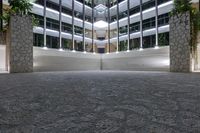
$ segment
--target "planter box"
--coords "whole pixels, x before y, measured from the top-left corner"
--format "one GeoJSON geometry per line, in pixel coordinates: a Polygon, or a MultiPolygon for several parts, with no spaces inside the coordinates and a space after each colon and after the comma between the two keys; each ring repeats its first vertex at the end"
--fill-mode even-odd
{"type": "Polygon", "coordinates": [[[188,11],[187,13],[176,15],[178,16],[173,16],[171,17],[169,22],[170,24],[170,34],[169,32],[170,38],[170,71],[173,72],[191,72],[192,70],[192,59],[190,41],[191,43],[191,29],[190,18],[190,14],[188,11]]]}

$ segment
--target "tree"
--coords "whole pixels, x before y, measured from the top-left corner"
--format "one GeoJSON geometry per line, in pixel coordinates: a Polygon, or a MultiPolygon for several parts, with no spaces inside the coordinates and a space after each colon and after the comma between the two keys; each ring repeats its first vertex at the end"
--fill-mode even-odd
{"type": "Polygon", "coordinates": [[[30,0],[11,0],[10,3],[11,8],[12,12],[18,15],[27,15],[29,11],[30,13],[32,6],[29,1],[30,0]]]}
{"type": "Polygon", "coordinates": [[[174,9],[172,11],[172,15],[174,15],[182,13],[189,11],[191,12],[189,13],[193,12],[194,8],[193,9],[191,0],[174,0],[174,9]]]}

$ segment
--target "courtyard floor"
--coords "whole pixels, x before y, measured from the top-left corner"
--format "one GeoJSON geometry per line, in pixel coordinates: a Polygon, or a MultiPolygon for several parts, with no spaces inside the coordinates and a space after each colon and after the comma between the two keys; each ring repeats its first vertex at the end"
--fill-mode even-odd
{"type": "Polygon", "coordinates": [[[163,72],[139,72],[91,71],[86,72],[50,72],[40,73],[18,74],[0,74],[0,133],[200,133],[200,73],[190,74],[183,74],[163,72]]]}

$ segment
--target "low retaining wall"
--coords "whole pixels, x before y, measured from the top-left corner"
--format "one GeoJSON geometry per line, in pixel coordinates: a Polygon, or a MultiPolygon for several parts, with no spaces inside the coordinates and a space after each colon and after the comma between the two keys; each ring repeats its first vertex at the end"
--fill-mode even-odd
{"type": "Polygon", "coordinates": [[[100,70],[100,57],[102,57],[98,54],[86,53],[86,54],[79,52],[63,51],[59,51],[54,49],[50,49],[46,50],[41,48],[35,47],[34,48],[34,71],[69,71],[94,70],[100,70]]]}
{"type": "Polygon", "coordinates": [[[6,69],[6,53],[5,55],[6,51],[6,45],[0,45],[0,71],[5,71],[6,69]]]}
{"type": "Polygon", "coordinates": [[[169,71],[169,47],[164,47],[157,49],[146,49],[142,51],[138,51],[134,50],[134,51],[117,53],[103,54],[104,55],[99,54],[95,54],[89,53],[85,54],[81,52],[76,52],[74,53],[70,51],[59,51],[54,49],[50,49],[46,50],[41,48],[35,47],[34,48],[34,71],[38,72],[39,71],[68,71],[101,70],[120,70],[141,71],[169,71]]]}
{"type": "Polygon", "coordinates": [[[114,53],[102,55],[102,69],[105,70],[121,70],[140,71],[169,71],[169,47],[161,47],[163,48],[155,49],[145,49],[142,51],[136,51],[118,53],[114,53]]]}

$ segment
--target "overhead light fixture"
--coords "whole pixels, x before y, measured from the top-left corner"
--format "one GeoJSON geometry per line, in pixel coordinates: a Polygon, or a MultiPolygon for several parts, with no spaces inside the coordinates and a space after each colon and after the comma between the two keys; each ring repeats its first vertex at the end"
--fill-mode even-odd
{"type": "Polygon", "coordinates": [[[154,49],[159,49],[159,47],[157,46],[155,46],[154,49]]]}
{"type": "Polygon", "coordinates": [[[42,49],[47,50],[48,49],[45,45],[42,49]]]}
{"type": "Polygon", "coordinates": [[[60,51],[62,51],[60,52],[64,51],[61,47],[59,50],[60,51]]]}
{"type": "Polygon", "coordinates": [[[143,51],[143,48],[140,48],[139,51],[143,51]]]}
{"type": "Polygon", "coordinates": [[[101,20],[94,23],[94,25],[95,27],[100,28],[104,28],[108,27],[108,23],[104,21],[101,20]]]}

